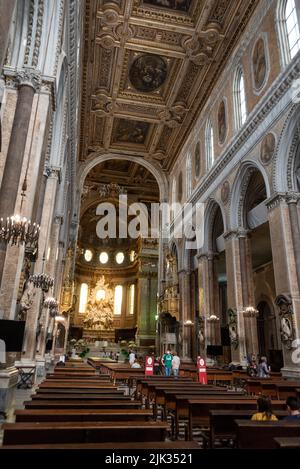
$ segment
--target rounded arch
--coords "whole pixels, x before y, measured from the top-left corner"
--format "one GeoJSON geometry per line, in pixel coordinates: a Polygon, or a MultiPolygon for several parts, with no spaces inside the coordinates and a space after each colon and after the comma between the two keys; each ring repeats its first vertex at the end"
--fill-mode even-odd
{"type": "Polygon", "coordinates": [[[243,207],[248,187],[252,175],[256,170],[260,173],[264,181],[265,186],[266,190],[267,198],[269,198],[271,194],[271,190],[267,174],[263,165],[256,161],[246,161],[240,168],[237,174],[233,185],[231,198],[230,215],[230,229],[234,230],[244,226],[243,215],[243,207]]]}
{"type": "Polygon", "coordinates": [[[222,216],[223,228],[223,233],[227,231],[226,216],[223,207],[214,199],[210,199],[208,203],[204,212],[204,240],[203,251],[213,251],[213,236],[214,226],[216,218],[219,210],[222,216]]]}
{"type": "Polygon", "coordinates": [[[107,153],[105,154],[97,155],[91,160],[82,165],[79,170],[78,177],[78,185],[79,197],[81,193],[83,188],[84,182],[88,174],[93,168],[99,164],[109,160],[119,159],[123,159],[140,164],[150,171],[155,178],[159,187],[160,195],[160,202],[167,202],[169,198],[168,195],[168,181],[166,176],[160,168],[156,164],[149,161],[143,158],[138,158],[134,156],[128,155],[120,155],[112,153],[107,153]]]}
{"type": "Polygon", "coordinates": [[[293,190],[297,190],[294,177],[297,152],[300,138],[299,137],[300,109],[299,105],[295,104],[287,117],[277,145],[277,149],[274,160],[275,161],[273,169],[273,179],[272,183],[274,192],[285,192],[293,190]]]}

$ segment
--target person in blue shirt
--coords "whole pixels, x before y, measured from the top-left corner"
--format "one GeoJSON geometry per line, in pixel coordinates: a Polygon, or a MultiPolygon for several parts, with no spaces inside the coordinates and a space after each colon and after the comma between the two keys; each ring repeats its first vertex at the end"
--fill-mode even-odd
{"type": "Polygon", "coordinates": [[[167,352],[163,355],[162,359],[162,363],[165,369],[165,376],[169,377],[171,375],[172,363],[173,357],[170,351],[171,350],[167,350],[167,352]]]}
{"type": "Polygon", "coordinates": [[[300,422],[300,403],[297,398],[293,396],[289,396],[286,400],[286,403],[289,415],[284,418],[284,420],[292,421],[297,420],[300,422]]]}

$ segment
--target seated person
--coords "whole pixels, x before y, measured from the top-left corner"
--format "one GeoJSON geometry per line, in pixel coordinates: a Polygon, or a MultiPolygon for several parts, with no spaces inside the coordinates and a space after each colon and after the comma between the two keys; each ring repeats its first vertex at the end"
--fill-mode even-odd
{"type": "Polygon", "coordinates": [[[260,396],[257,400],[257,404],[258,412],[253,415],[251,419],[251,420],[256,421],[278,421],[277,417],[273,414],[271,400],[268,396],[260,396]]]}
{"type": "Polygon", "coordinates": [[[289,396],[286,400],[286,403],[289,415],[284,418],[284,420],[294,421],[295,420],[300,422],[300,403],[297,398],[293,396],[289,396]]]}
{"type": "Polygon", "coordinates": [[[261,356],[260,362],[258,366],[257,373],[259,378],[268,378],[270,375],[270,367],[269,367],[267,362],[267,358],[263,356],[262,358],[261,356]]]}
{"type": "Polygon", "coordinates": [[[141,366],[137,361],[136,359],[135,359],[131,366],[131,368],[141,368],[141,366]]]}

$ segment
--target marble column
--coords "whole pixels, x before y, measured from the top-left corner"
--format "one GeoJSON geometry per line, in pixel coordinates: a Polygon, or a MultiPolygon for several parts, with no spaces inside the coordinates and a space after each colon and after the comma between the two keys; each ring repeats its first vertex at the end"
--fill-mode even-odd
{"type": "Polygon", "coordinates": [[[178,272],[179,289],[181,308],[180,321],[182,328],[182,361],[191,362],[192,360],[192,329],[191,325],[186,324],[187,321],[193,321],[193,318],[191,314],[191,299],[190,276],[190,272],[186,270],[182,270],[178,272]]]}
{"type": "MultiPolygon", "coordinates": [[[[52,224],[56,198],[57,187],[60,173],[59,168],[53,167],[47,168],[47,180],[44,199],[41,223],[41,227],[39,241],[39,250],[40,254],[35,264],[34,273],[39,273],[46,272],[46,264],[48,249],[50,245],[51,228],[52,224]]],[[[37,340],[36,334],[39,322],[41,327],[40,336],[37,341],[42,347],[36,357],[42,368],[44,361],[44,356],[45,344],[42,345],[42,341],[45,342],[49,320],[49,313],[42,306],[43,292],[36,288],[36,294],[32,305],[27,314],[25,332],[25,339],[24,343],[25,347],[24,360],[34,361],[36,352],[37,340]]],[[[47,295],[51,295],[50,291],[47,295]]]]}
{"type": "MultiPolygon", "coordinates": [[[[241,280],[243,303],[243,311],[247,307],[256,307],[255,303],[253,273],[252,265],[251,244],[251,239],[248,232],[243,229],[237,230],[237,234],[239,241],[240,260],[241,270],[241,280]]],[[[259,351],[258,343],[257,320],[255,316],[249,317],[244,317],[245,331],[246,349],[247,355],[251,355],[253,353],[257,355],[259,351]]]]}
{"type": "MultiPolygon", "coordinates": [[[[28,167],[28,172],[26,177],[27,183],[26,197],[23,199],[22,211],[21,215],[40,224],[40,220],[36,216],[36,199],[38,198],[40,183],[40,166],[44,166],[44,148],[47,135],[47,118],[51,98],[48,92],[41,90],[40,94],[36,94],[34,100],[32,109],[31,120],[28,131],[22,171],[19,183],[18,193],[16,207],[21,207],[21,199],[22,185],[28,167]]],[[[24,246],[15,246],[7,245],[6,250],[5,262],[3,267],[2,284],[3,287],[0,292],[0,299],[1,307],[4,313],[4,317],[11,319],[15,318],[18,302],[20,298],[22,286],[20,282],[22,278],[22,269],[24,269],[24,246]]],[[[19,212],[16,208],[15,212],[19,212]]]]}
{"type": "Polygon", "coordinates": [[[156,322],[155,318],[157,311],[157,275],[153,272],[147,273],[145,272],[140,274],[137,287],[138,289],[137,300],[139,314],[138,321],[138,334],[139,345],[141,346],[147,342],[152,341],[154,346],[155,340],[155,332],[156,322]]]}
{"type": "MultiPolygon", "coordinates": [[[[290,194],[276,193],[266,203],[268,210],[272,251],[276,292],[277,296],[282,295],[290,298],[291,306],[291,314],[292,330],[291,341],[286,339],[285,334],[282,334],[282,345],[284,365],[282,372],[283,376],[294,377],[300,377],[300,367],[297,357],[297,350],[299,347],[295,341],[300,339],[300,295],[297,268],[299,249],[299,220],[296,219],[295,204],[290,194]]],[[[277,316],[281,320],[282,311],[278,307],[276,312],[277,316]]]]}
{"type": "Polygon", "coordinates": [[[226,257],[227,287],[228,310],[232,310],[232,322],[230,326],[233,331],[231,334],[231,348],[232,362],[246,367],[246,356],[247,354],[246,347],[245,326],[243,314],[245,288],[243,288],[241,257],[241,249],[240,236],[237,231],[231,231],[224,234],[226,257]]]}
{"type": "MultiPolygon", "coordinates": [[[[7,154],[0,191],[0,215],[4,220],[14,214],[22,169],[29,126],[31,117],[33,101],[35,92],[40,87],[40,76],[35,70],[29,69],[23,69],[16,77],[19,89],[13,124],[7,154]]],[[[1,242],[0,245],[0,281],[1,283],[6,253],[6,243],[1,242]]]]}
{"type": "Polygon", "coordinates": [[[210,339],[207,320],[207,311],[209,307],[209,293],[208,270],[208,257],[204,254],[200,254],[198,257],[198,274],[199,296],[199,306],[200,324],[203,323],[203,335],[200,328],[198,336],[199,350],[201,355],[206,355],[206,346],[210,343],[210,339]]]}

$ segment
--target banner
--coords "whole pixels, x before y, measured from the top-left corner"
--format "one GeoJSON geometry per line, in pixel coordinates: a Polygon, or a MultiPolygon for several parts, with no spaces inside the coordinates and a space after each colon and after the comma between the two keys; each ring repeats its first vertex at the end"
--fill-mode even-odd
{"type": "Polygon", "coordinates": [[[206,362],[204,358],[198,355],[197,360],[198,377],[198,381],[202,384],[207,384],[207,373],[206,362]]]}
{"type": "Polygon", "coordinates": [[[146,357],[145,371],[145,375],[153,375],[154,359],[153,357],[149,356],[146,357]]]}

